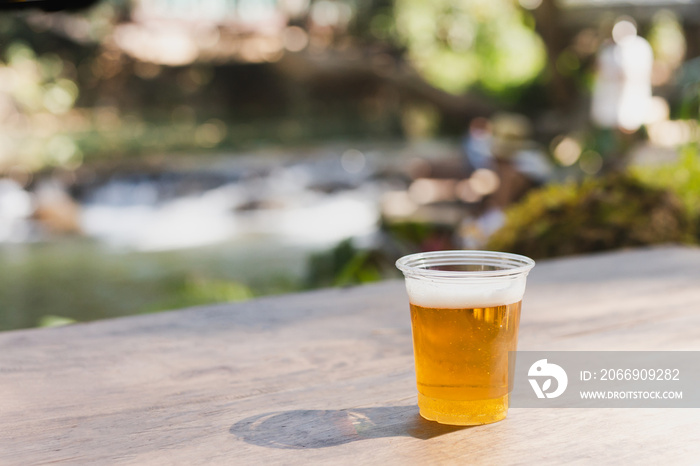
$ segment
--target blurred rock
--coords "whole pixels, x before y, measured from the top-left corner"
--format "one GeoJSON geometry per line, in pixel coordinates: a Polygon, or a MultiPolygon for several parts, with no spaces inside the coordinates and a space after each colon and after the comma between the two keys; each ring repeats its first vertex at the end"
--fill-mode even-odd
{"type": "Polygon", "coordinates": [[[56,234],[81,234],[80,222],[81,208],[78,204],[66,191],[60,184],[53,180],[40,183],[35,190],[35,202],[36,206],[34,211],[33,216],[40,224],[50,232],[56,234]]]}

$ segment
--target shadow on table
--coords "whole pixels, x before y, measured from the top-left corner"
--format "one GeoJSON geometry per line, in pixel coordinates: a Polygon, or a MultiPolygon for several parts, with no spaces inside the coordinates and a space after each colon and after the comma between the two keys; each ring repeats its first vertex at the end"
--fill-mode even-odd
{"type": "Polygon", "coordinates": [[[297,410],[272,412],[249,417],[238,422],[230,428],[230,433],[249,443],[260,446],[285,449],[319,448],[330,447],[365,439],[407,436],[425,440],[448,433],[468,428],[463,426],[449,426],[425,420],[418,414],[418,406],[406,406],[380,407],[337,410],[297,410]]]}

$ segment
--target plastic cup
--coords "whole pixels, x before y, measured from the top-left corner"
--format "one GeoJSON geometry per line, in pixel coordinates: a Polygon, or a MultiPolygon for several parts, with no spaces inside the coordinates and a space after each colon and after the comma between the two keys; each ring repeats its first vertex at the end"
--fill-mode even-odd
{"type": "Polygon", "coordinates": [[[527,275],[536,262],[526,256],[497,252],[458,250],[420,253],[402,257],[395,264],[404,274],[410,305],[419,410],[422,417],[445,424],[458,425],[477,425],[495,422],[506,418],[509,402],[509,352],[516,350],[522,298],[525,290],[527,275]]]}

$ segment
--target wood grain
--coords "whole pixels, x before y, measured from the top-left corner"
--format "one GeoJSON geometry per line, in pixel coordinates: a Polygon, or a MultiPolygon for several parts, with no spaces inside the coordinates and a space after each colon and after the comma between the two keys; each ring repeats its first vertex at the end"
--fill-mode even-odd
{"type": "MultiPolygon", "coordinates": [[[[422,421],[416,406],[408,304],[402,282],[394,281],[355,288],[335,289],[49,329],[14,331],[0,334],[0,463],[21,465],[54,463],[75,464],[465,464],[653,463],[682,464],[700,461],[700,409],[511,409],[505,422],[463,429],[422,421]]],[[[700,350],[700,249],[668,247],[543,261],[531,272],[523,308],[519,349],[536,350],[700,350]]]]}

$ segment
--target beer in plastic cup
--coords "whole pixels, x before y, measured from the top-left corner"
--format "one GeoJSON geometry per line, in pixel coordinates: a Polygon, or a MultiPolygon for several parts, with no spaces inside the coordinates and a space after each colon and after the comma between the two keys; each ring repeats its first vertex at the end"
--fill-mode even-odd
{"type": "Polygon", "coordinates": [[[509,352],[516,350],[522,298],[525,290],[527,274],[535,264],[533,260],[524,256],[498,252],[460,250],[419,253],[402,257],[395,265],[404,273],[410,305],[419,409],[422,417],[445,424],[460,425],[477,425],[495,422],[506,418],[509,402],[509,352]]]}

